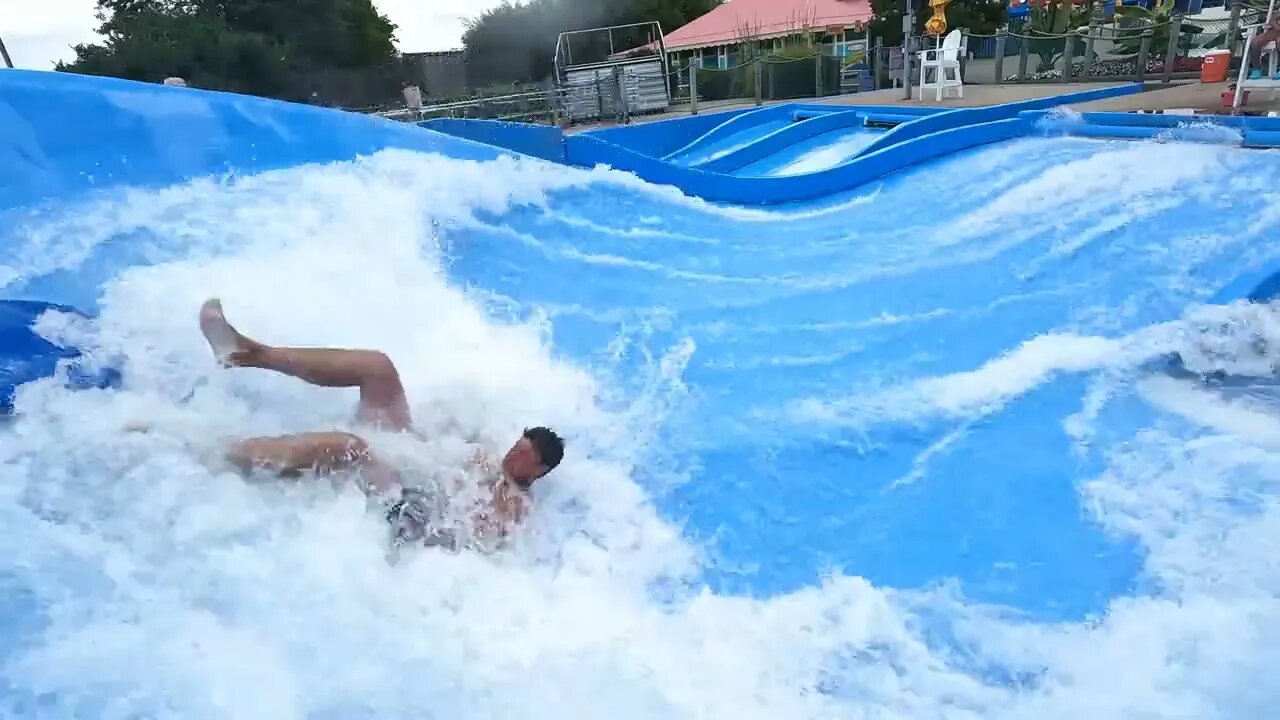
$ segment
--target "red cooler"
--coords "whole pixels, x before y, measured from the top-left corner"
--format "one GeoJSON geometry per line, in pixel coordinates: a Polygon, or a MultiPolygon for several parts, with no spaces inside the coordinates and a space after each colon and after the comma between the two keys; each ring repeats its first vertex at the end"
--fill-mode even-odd
{"type": "Polygon", "coordinates": [[[1202,83],[1216,83],[1226,81],[1229,73],[1230,52],[1225,50],[1209,52],[1204,58],[1202,66],[1200,79],[1202,83]]]}

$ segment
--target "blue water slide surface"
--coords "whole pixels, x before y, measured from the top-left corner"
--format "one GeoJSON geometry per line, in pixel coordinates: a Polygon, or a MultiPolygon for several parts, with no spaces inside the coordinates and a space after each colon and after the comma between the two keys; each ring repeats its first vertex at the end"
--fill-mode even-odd
{"type": "MultiPolygon", "coordinates": [[[[425,126],[244,96],[57,73],[1,71],[0,84],[0,394],[12,407],[0,430],[0,715],[7,717],[519,718],[1269,718],[1274,714],[1280,579],[1280,402],[1274,381],[1280,248],[1272,240],[1280,156],[1241,147],[1242,134],[1279,132],[1264,123],[1222,124],[1236,136],[1076,137],[1070,116],[1021,106],[931,113],[882,131],[801,107],[566,133],[524,125],[434,121],[425,126]],[[501,456],[524,429],[545,424],[566,438],[564,462],[531,487],[532,513],[501,553],[390,547],[386,508],[344,473],[282,481],[232,466],[242,439],[321,431],[353,432],[407,485],[488,488],[473,455],[501,456]],[[403,386],[416,434],[357,424],[352,407],[392,376],[403,386]],[[199,330],[197,307],[215,295],[241,332],[242,368],[220,368],[199,330]],[[717,173],[663,159],[706,150],[744,132],[760,144],[717,173]],[[342,364],[316,346],[377,350],[342,364]]],[[[1082,127],[1156,127],[1086,114],[1082,127]]],[[[465,528],[471,506],[443,505],[465,528]]]]}

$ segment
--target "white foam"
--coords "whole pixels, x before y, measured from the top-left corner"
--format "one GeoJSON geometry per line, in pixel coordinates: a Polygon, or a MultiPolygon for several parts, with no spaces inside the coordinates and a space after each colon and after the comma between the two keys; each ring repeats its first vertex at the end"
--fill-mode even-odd
{"type": "MultiPolygon", "coordinates": [[[[1160,427],[1118,448],[1084,490],[1091,512],[1117,534],[1136,538],[1151,555],[1144,569],[1161,589],[1151,596],[1115,600],[1097,622],[1041,624],[966,602],[955,588],[895,592],[839,575],[775,598],[727,597],[684,585],[707,556],[656,512],[631,470],[646,459],[645,440],[686,401],[682,373],[698,350],[691,341],[650,349],[634,395],[617,396],[607,366],[590,370],[557,358],[542,320],[501,324],[482,312],[483,299],[447,281],[437,247],[482,210],[501,212],[519,203],[544,207],[555,188],[607,189],[616,177],[502,161],[486,165],[387,152],[358,162],[101,198],[70,216],[32,221],[18,238],[16,272],[26,278],[74,264],[98,243],[132,227],[150,231],[159,263],[118,274],[104,292],[100,331],[48,316],[42,332],[92,341],[106,353],[127,355],[127,386],[122,391],[66,393],[53,382],[29,384],[17,400],[26,417],[7,431],[0,452],[0,585],[30,590],[44,617],[15,616],[0,622],[0,634],[16,639],[19,621],[33,634],[6,649],[5,692],[59,693],[65,705],[45,708],[50,716],[314,717],[909,718],[1266,718],[1277,700],[1270,679],[1280,645],[1277,491],[1280,454],[1238,421],[1216,421],[1209,437],[1189,439],[1160,427]],[[569,435],[565,464],[539,488],[533,536],[506,557],[419,553],[392,567],[383,559],[384,530],[353,489],[249,484],[205,464],[222,437],[346,425],[354,396],[254,371],[218,371],[194,326],[199,300],[223,296],[228,316],[246,332],[272,342],[380,347],[397,360],[428,442],[415,451],[424,474],[456,468],[464,434],[501,448],[522,425],[545,421],[569,435]],[[942,648],[925,638],[939,622],[949,627],[959,646],[942,648]],[[986,677],[991,670],[1025,679],[1012,687],[986,677]],[[149,434],[121,430],[139,419],[155,423],[149,434]]],[[[1059,374],[1133,368],[1154,354],[1197,347],[1193,332],[1250,311],[1235,308],[1112,338],[1061,333],[1037,337],[968,372],[920,380],[864,398],[864,421],[977,417],[1059,374]]],[[[1258,368],[1245,332],[1206,346],[1200,361],[1217,367],[1258,368]]],[[[853,328],[922,320],[922,315],[850,321],[853,328]]],[[[1097,418],[1110,387],[1080,414],[1084,427],[1097,418]]],[[[1178,415],[1195,415],[1200,396],[1191,396],[1178,415]]],[[[646,190],[657,205],[671,200],[665,191],[646,190]]],[[[848,421],[853,404],[828,410],[848,421]]]]}
{"type": "Polygon", "coordinates": [[[1034,238],[1057,235],[1056,230],[1078,222],[1088,223],[1097,218],[1120,217],[1130,221],[1142,215],[1132,213],[1133,202],[1138,199],[1157,198],[1192,187],[1204,193],[1217,193],[1219,189],[1203,183],[1207,176],[1225,174],[1224,167],[1241,151],[1214,145],[1127,143],[1102,146],[1099,152],[1046,167],[1031,179],[938,229],[937,242],[952,244],[970,243],[991,234],[997,234],[1002,240],[989,246],[1004,249],[1034,238]]]}
{"type": "Polygon", "coordinates": [[[993,412],[1007,402],[1059,374],[1132,366],[1175,348],[1177,336],[1168,326],[1156,326],[1119,339],[1056,333],[1037,336],[974,370],[918,380],[907,384],[835,401],[813,398],[796,402],[791,411],[801,418],[858,425],[872,422],[911,421],[927,417],[965,417],[993,412]]]}

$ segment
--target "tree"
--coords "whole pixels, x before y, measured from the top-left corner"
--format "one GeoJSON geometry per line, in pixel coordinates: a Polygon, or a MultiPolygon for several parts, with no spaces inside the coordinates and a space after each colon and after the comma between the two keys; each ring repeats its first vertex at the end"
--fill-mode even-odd
{"type": "Polygon", "coordinates": [[[394,96],[399,90],[392,24],[375,10],[370,0],[97,0],[102,43],[76,45],[74,62],[58,65],[58,70],[157,82],[169,76],[181,76],[194,86],[296,100],[317,99],[343,105],[370,105],[369,98],[394,96]]]}
{"type": "MultiPolygon", "coordinates": [[[[1004,0],[953,0],[945,9],[948,29],[964,28],[974,33],[991,34],[1003,26],[1006,20],[1007,12],[1004,0]]],[[[871,0],[873,19],[869,25],[870,33],[885,46],[901,46],[903,41],[902,18],[905,11],[905,0],[871,0]]],[[[925,24],[932,12],[927,3],[916,0],[914,11],[915,34],[923,33],[925,24]]]]}
{"type": "MultiPolygon", "coordinates": [[[[659,22],[664,32],[668,32],[708,12],[719,4],[719,0],[535,0],[522,4],[509,1],[471,20],[463,38],[470,82],[475,85],[540,81],[551,75],[557,38],[561,32],[651,21],[659,22]]],[[[574,62],[605,59],[609,52],[608,36],[596,37],[582,36],[573,40],[571,46],[574,62]]],[[[640,45],[652,39],[635,32],[619,31],[614,34],[614,49],[619,51],[640,45]]]]}

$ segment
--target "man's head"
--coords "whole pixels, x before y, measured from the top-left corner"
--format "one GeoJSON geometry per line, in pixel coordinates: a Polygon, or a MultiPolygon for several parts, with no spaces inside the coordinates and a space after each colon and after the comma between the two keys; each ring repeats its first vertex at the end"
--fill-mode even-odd
{"type": "Polygon", "coordinates": [[[526,488],[539,478],[554,469],[562,460],[564,452],[564,442],[555,432],[545,427],[533,427],[525,430],[520,439],[515,443],[502,460],[502,468],[506,475],[519,485],[526,488]]]}

